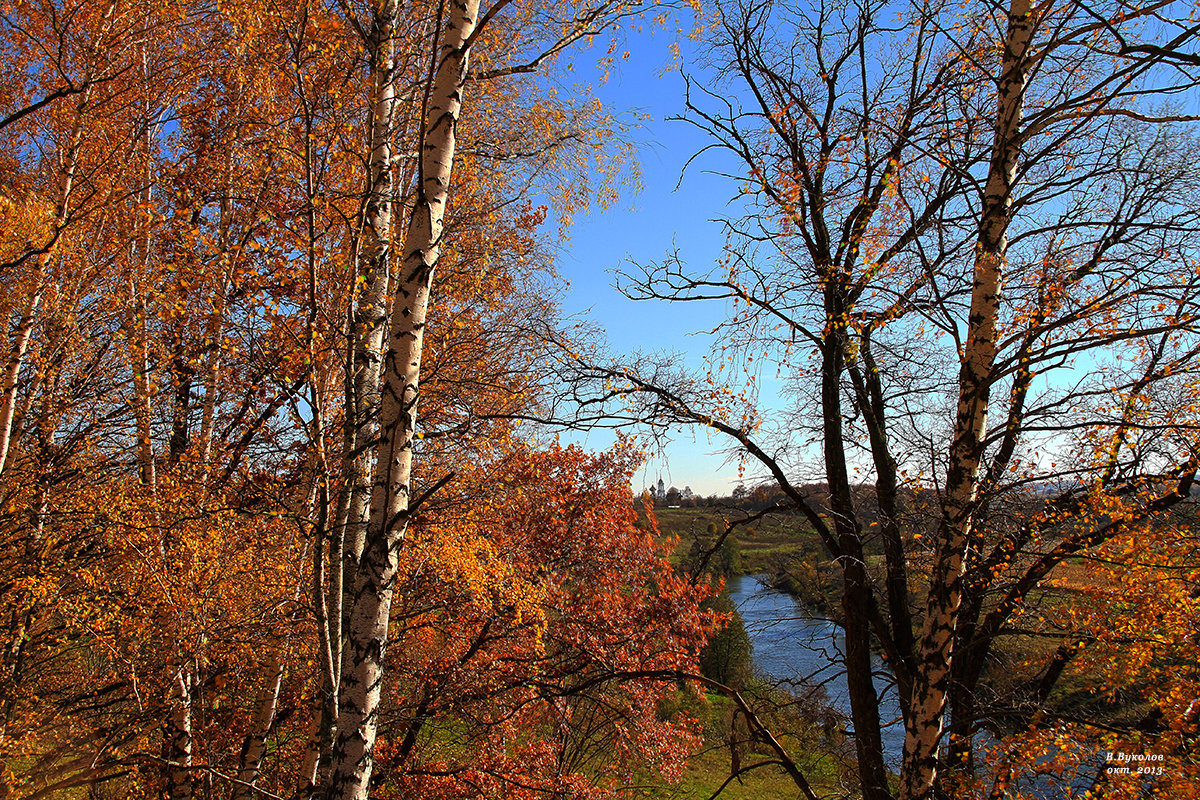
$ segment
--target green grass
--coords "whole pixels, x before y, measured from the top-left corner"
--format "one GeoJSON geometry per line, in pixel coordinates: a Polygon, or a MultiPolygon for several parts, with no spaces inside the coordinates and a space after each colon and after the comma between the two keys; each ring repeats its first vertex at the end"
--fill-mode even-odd
{"type": "MultiPolygon", "coordinates": [[[[805,521],[796,515],[778,515],[735,528],[734,534],[741,557],[743,575],[770,572],[781,563],[798,558],[812,558],[820,560],[825,558],[818,538],[805,521]]],[[[655,514],[660,532],[681,539],[674,558],[681,559],[686,556],[693,542],[699,540],[705,547],[713,541],[709,526],[715,526],[718,532],[724,530],[725,514],[733,521],[741,513],[734,511],[723,512],[706,508],[690,509],[656,509],[655,514]]]]}
{"type": "MultiPolygon", "coordinates": [[[[767,574],[776,587],[797,597],[815,609],[836,615],[839,604],[841,575],[826,553],[820,540],[804,518],[796,514],[777,514],[734,528],[733,543],[737,553],[737,566],[731,574],[767,574]]],[[[708,549],[725,526],[725,519],[735,520],[744,515],[740,511],[703,508],[686,509],[656,509],[655,514],[660,532],[665,536],[677,537],[680,541],[671,557],[674,564],[683,566],[693,559],[697,551],[708,549]]],[[[720,575],[719,560],[715,555],[709,569],[720,575]]]]}
{"type": "MultiPolygon", "coordinates": [[[[686,703],[686,710],[700,719],[704,732],[704,744],[689,760],[681,778],[676,783],[643,786],[634,792],[634,796],[664,800],[708,800],[725,782],[731,774],[731,756],[728,741],[733,706],[732,699],[708,692],[703,699],[686,703]]],[[[788,774],[779,766],[767,764],[727,783],[719,796],[723,800],[783,800],[800,796],[800,791],[788,774]]],[[[791,720],[790,728],[807,728],[804,739],[784,734],[783,742],[791,757],[796,760],[806,778],[820,794],[838,785],[842,767],[834,757],[820,753],[814,746],[818,733],[797,720],[791,720]]],[[[742,753],[740,762],[742,767],[774,759],[774,755],[763,744],[755,744],[753,749],[742,753]]],[[[781,720],[772,718],[771,712],[766,711],[768,724],[780,735],[781,720]]],[[[755,690],[749,689],[746,694],[753,695],[755,690]]]]}
{"type": "MultiPolygon", "coordinates": [[[[694,798],[705,800],[713,794],[729,776],[730,760],[728,751],[712,747],[691,759],[680,783],[643,796],[659,798],[694,798]]],[[[787,798],[799,795],[799,791],[788,775],[779,766],[769,765],[753,771],[728,783],[719,796],[725,800],[761,800],[765,798],[787,798]]],[[[747,762],[755,763],[760,757],[747,762]]]]}

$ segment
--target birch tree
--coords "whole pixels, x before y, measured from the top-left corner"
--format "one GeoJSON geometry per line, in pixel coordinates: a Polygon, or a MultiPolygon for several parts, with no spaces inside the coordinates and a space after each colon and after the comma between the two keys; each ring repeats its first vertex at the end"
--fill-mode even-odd
{"type": "MultiPolygon", "coordinates": [[[[353,543],[345,550],[354,563],[352,599],[347,608],[346,639],[338,690],[337,742],[333,751],[329,798],[365,798],[370,780],[392,589],[396,574],[395,549],[404,534],[392,531],[407,508],[421,349],[430,288],[449,190],[455,143],[454,132],[461,106],[459,95],[465,83],[469,39],[477,25],[478,2],[449,6],[444,45],[439,31],[436,65],[426,98],[430,109],[421,139],[419,189],[405,243],[402,272],[396,286],[398,321],[390,338],[400,340],[401,350],[389,346],[386,356],[386,388],[379,409],[379,469],[370,494],[360,491],[352,503],[371,503],[362,548],[353,543]],[[414,259],[426,268],[412,272],[414,259]],[[424,250],[430,251],[428,262],[419,261],[424,250]]],[[[394,63],[396,3],[385,3],[373,29],[374,83],[378,97],[372,116],[370,235],[367,244],[374,262],[370,280],[383,288],[378,294],[378,319],[369,319],[372,357],[379,360],[387,322],[382,307],[388,284],[387,249],[390,245],[392,205],[391,174],[392,110],[399,76],[394,63]]],[[[377,372],[366,379],[363,396],[367,403],[380,379],[377,372]]]]}
{"type": "MultiPolygon", "coordinates": [[[[508,2],[500,2],[482,12],[478,1],[440,3],[432,17],[428,76],[415,87],[421,110],[413,193],[400,259],[394,267],[389,264],[392,218],[397,211],[392,155],[396,129],[395,103],[402,91],[395,50],[398,3],[385,3],[373,17],[367,42],[372,74],[372,98],[369,185],[365,206],[362,246],[367,289],[358,306],[355,335],[362,337],[354,358],[352,394],[358,407],[347,406],[347,451],[358,461],[348,464],[351,488],[346,506],[343,581],[345,589],[344,641],[337,692],[337,739],[332,758],[329,797],[365,798],[369,783],[398,554],[414,509],[413,472],[421,366],[435,272],[442,250],[447,207],[451,194],[459,123],[469,79],[482,80],[532,72],[572,42],[599,32],[630,9],[624,4],[607,2],[579,7],[565,25],[550,23],[551,36],[488,72],[470,75],[471,52],[489,24],[498,26],[508,2]],[[370,459],[375,463],[369,494],[365,491],[370,459]],[[383,314],[390,295],[390,315],[383,314]]],[[[524,11],[536,17],[537,8],[524,11]]]]}
{"type": "MultiPolygon", "coordinates": [[[[582,161],[602,157],[613,131],[590,101],[539,100],[537,72],[573,41],[598,33],[628,9],[614,4],[578,6],[561,19],[543,6],[343,6],[309,3],[78,7],[65,22],[55,4],[17,3],[0,14],[4,51],[24,58],[20,87],[0,86],[0,252],[12,281],[0,291],[10,335],[6,392],[0,600],[5,625],[0,680],[0,780],[8,793],[36,799],[73,791],[169,797],[313,794],[329,772],[362,790],[371,752],[355,745],[375,735],[387,621],[387,604],[398,597],[417,630],[397,626],[403,664],[428,680],[413,688],[400,675],[390,689],[391,785],[411,784],[441,714],[456,723],[500,704],[530,726],[545,726],[569,705],[607,720],[596,731],[630,742],[630,765],[667,752],[676,764],[689,740],[687,729],[652,712],[671,687],[649,682],[612,688],[600,662],[654,655],[657,669],[688,662],[708,623],[694,608],[704,591],[675,582],[667,595],[627,596],[620,620],[585,614],[552,634],[558,661],[540,656],[532,609],[490,594],[503,563],[470,564],[479,547],[502,540],[530,590],[547,584],[535,563],[548,544],[539,531],[501,531],[503,502],[483,520],[443,507],[435,525],[411,487],[447,486],[452,472],[466,508],[493,476],[506,476],[517,499],[536,479],[519,462],[552,463],[556,456],[517,454],[516,419],[536,415],[543,351],[528,326],[557,326],[537,191],[571,186],[546,202],[580,203],[590,191],[582,161]],[[470,578],[472,597],[436,596],[411,557],[397,589],[398,558],[418,532],[444,574],[470,578]],[[605,633],[603,653],[571,645],[575,624],[605,633]],[[446,648],[466,644],[448,666],[423,631],[444,625],[446,648]],[[479,687],[497,664],[511,666],[500,698],[479,687]],[[424,420],[421,462],[414,461],[417,378],[424,420]],[[463,96],[474,98],[477,117],[460,125],[463,96]],[[586,669],[596,688],[570,685],[586,669]]],[[[671,575],[660,549],[635,529],[623,503],[631,458],[589,459],[571,454],[592,482],[561,501],[588,504],[607,539],[586,562],[606,573],[606,586],[556,577],[555,618],[580,605],[610,606],[628,581],[665,592],[671,575]]],[[[541,748],[517,764],[503,745],[523,730],[491,724],[472,753],[494,765],[498,781],[536,780],[548,795],[587,781],[585,754],[559,769],[541,748]]],[[[560,725],[564,749],[584,740],[560,725]]],[[[537,490],[548,499],[560,488],[543,480],[537,490]]]]}
{"type": "Polygon", "coordinates": [[[961,596],[961,582],[968,542],[972,535],[974,504],[979,485],[990,393],[997,354],[1001,286],[1019,157],[1029,57],[1035,23],[1031,3],[1015,0],[1008,10],[1008,24],[998,69],[996,111],[989,165],[983,191],[966,335],[960,356],[959,396],[946,470],[942,518],[939,528],[912,695],[912,711],[906,727],[900,798],[925,797],[932,790],[961,596]]]}
{"type": "Polygon", "coordinates": [[[580,380],[604,380],[608,397],[624,397],[636,415],[662,423],[691,422],[722,433],[786,495],[780,510],[805,516],[840,569],[846,667],[863,797],[920,797],[968,791],[975,777],[970,741],[989,714],[978,702],[982,664],[1030,594],[1070,555],[1133,532],[1132,524],[1186,501],[1195,470],[1186,422],[1166,423],[1153,459],[1130,448],[1130,392],[1141,398],[1165,389],[1161,358],[1189,372],[1194,308],[1195,173],[1179,169],[1193,146],[1191,116],[1154,103],[1192,89],[1195,77],[1172,54],[1192,41],[1197,31],[1180,7],[1018,3],[961,12],[940,4],[863,4],[848,8],[787,9],[769,4],[726,4],[711,59],[731,82],[716,89],[692,85],[685,116],[742,166],[751,211],[734,221],[724,265],[700,274],[671,259],[623,275],[625,291],[637,299],[723,300],[733,307],[708,377],[692,378],[662,363],[602,366],[576,359],[580,380]],[[881,750],[877,699],[867,652],[874,641],[894,671],[906,735],[899,787],[891,787],[881,750]],[[797,405],[777,419],[744,400],[773,368],[785,376],[797,405]],[[1141,49],[1150,29],[1166,37],[1160,48],[1141,49]],[[1106,518],[1090,511],[1105,501],[1124,510],[1106,518]],[[746,390],[724,377],[739,372],[750,382],[746,390]],[[828,499],[805,488],[819,480],[828,499]],[[868,566],[872,552],[882,556],[879,571],[868,566]],[[854,484],[873,482],[869,500],[854,484]],[[953,736],[944,728],[951,707],[953,736]]]}

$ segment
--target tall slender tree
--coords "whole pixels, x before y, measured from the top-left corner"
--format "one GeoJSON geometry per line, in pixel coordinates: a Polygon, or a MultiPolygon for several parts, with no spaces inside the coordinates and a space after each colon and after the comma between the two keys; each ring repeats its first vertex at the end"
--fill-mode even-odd
{"type": "Polygon", "coordinates": [[[840,568],[846,666],[863,796],[923,798],[970,787],[972,737],[989,713],[979,701],[981,670],[996,642],[1031,593],[1067,557],[1133,531],[1131,526],[1187,499],[1195,468],[1184,420],[1159,421],[1167,439],[1150,459],[1129,445],[1130,391],[1142,398],[1191,359],[1194,308],[1195,174],[1178,168],[1192,148],[1191,117],[1152,104],[1193,87],[1195,77],[1167,57],[1196,37],[1195,25],[1173,4],[1012,4],[962,11],[941,3],[880,3],[794,9],[763,2],[723,5],[712,57],[730,83],[717,90],[692,87],[686,117],[742,164],[750,212],[730,224],[731,244],[721,267],[697,275],[673,260],[624,275],[626,291],[636,299],[725,300],[735,309],[723,333],[718,372],[698,380],[656,363],[603,366],[577,359],[581,380],[600,380],[650,420],[703,424],[727,435],[782,488],[787,507],[805,515],[840,568]],[[869,650],[876,642],[894,671],[906,735],[899,786],[892,787],[884,761],[869,650]],[[800,402],[781,420],[746,405],[746,391],[719,379],[742,367],[751,387],[773,361],[800,402]],[[1158,49],[1140,47],[1160,28],[1169,41],[1158,49]],[[1112,450],[1094,449],[1087,439],[1115,435],[1112,450]],[[1107,518],[1093,513],[1104,502],[1123,509],[1107,518]]]}
{"type": "MultiPolygon", "coordinates": [[[[503,0],[484,10],[478,1],[440,3],[433,16],[428,75],[418,84],[421,112],[413,196],[395,280],[389,284],[388,248],[393,207],[391,142],[400,76],[395,64],[396,4],[385,3],[372,19],[368,48],[373,78],[370,179],[364,241],[371,291],[363,337],[381,336],[386,322],[388,347],[382,358],[382,374],[375,378],[378,350],[373,337],[364,348],[364,363],[354,365],[367,383],[354,391],[366,404],[356,411],[359,426],[374,415],[374,392],[378,386],[378,426],[365,427],[353,443],[356,448],[371,447],[375,468],[360,554],[356,540],[345,549],[354,575],[345,613],[345,643],[339,677],[337,734],[329,798],[365,798],[370,779],[390,615],[399,555],[416,502],[412,486],[422,359],[435,273],[444,244],[445,219],[453,185],[459,123],[471,73],[471,51],[491,25],[500,26],[509,1],[503,0]],[[387,293],[392,294],[390,318],[381,314],[387,293]]],[[[566,26],[552,26],[549,40],[537,43],[528,62],[518,60],[473,77],[478,80],[536,71],[540,64],[576,40],[598,32],[631,10],[629,4],[605,1],[581,6],[566,26]]],[[[359,512],[356,503],[349,504],[350,514],[359,512]]],[[[350,518],[346,532],[359,522],[350,518]]],[[[536,15],[537,8],[520,11],[536,15]]]]}

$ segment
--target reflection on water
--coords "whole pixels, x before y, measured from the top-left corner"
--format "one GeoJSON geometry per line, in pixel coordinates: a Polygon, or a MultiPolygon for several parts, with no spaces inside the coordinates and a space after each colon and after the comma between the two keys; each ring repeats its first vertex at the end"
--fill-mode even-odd
{"type": "MultiPolygon", "coordinates": [[[[846,718],[848,729],[851,710],[842,658],[844,641],[840,626],[826,619],[815,617],[791,596],[773,589],[760,582],[760,576],[738,576],[728,580],[729,592],[742,617],[753,647],[753,661],[756,669],[774,680],[823,686],[831,706],[846,718]]],[[[877,694],[880,698],[880,716],[885,726],[882,733],[885,760],[890,768],[899,769],[904,735],[894,683],[887,667],[876,656],[874,680],[877,694]]]]}

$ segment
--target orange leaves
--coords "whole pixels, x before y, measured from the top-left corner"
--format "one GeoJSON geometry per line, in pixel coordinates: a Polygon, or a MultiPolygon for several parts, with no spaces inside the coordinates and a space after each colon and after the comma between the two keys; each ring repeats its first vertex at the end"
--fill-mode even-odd
{"type": "Polygon", "coordinates": [[[23,197],[10,192],[0,195],[0,258],[4,264],[10,265],[27,252],[43,250],[48,244],[53,232],[54,210],[52,205],[32,195],[23,197]]]}
{"type": "MultiPolygon", "coordinates": [[[[1120,709],[1114,725],[1094,727],[1065,723],[1032,726],[1030,731],[1008,737],[991,755],[1000,782],[1016,767],[1075,786],[1077,795],[1088,787],[1102,788],[1104,797],[1129,798],[1148,796],[1187,797],[1200,780],[1200,765],[1190,738],[1196,734],[1195,701],[1200,695],[1200,680],[1190,667],[1200,659],[1194,634],[1200,624],[1194,599],[1200,580],[1195,557],[1194,509],[1132,528],[1129,533],[1105,544],[1093,558],[1060,567],[1057,577],[1048,582],[1064,600],[1042,603],[1039,611],[1030,609],[1018,626],[1051,632],[1071,653],[1062,680],[1084,706],[1102,704],[1120,709]]],[[[1119,500],[1096,511],[1094,525],[1121,515],[1119,500]]]]}
{"type": "MultiPolygon", "coordinates": [[[[35,787],[59,779],[88,781],[115,770],[114,760],[137,764],[161,750],[159,732],[173,675],[186,665],[214,681],[204,686],[206,700],[191,709],[198,752],[219,755],[236,747],[266,661],[283,649],[300,622],[294,600],[304,543],[295,536],[293,523],[279,516],[246,514],[230,506],[229,500],[169,470],[159,473],[156,496],[130,475],[101,482],[96,478],[106,467],[103,454],[77,454],[72,466],[89,470],[90,482],[62,481],[45,494],[43,527],[30,531],[6,523],[0,531],[4,545],[3,572],[20,577],[15,592],[0,595],[5,611],[25,615],[26,666],[2,689],[11,724],[0,746],[0,761],[18,751],[35,787]]],[[[128,784],[130,798],[154,787],[153,776],[133,776],[128,784]]]]}
{"type": "Polygon", "coordinates": [[[708,589],[693,587],[667,564],[665,547],[636,526],[628,480],[638,457],[627,448],[595,455],[556,446],[543,451],[518,448],[496,463],[468,468],[441,496],[439,512],[413,527],[411,544],[404,552],[391,670],[401,676],[394,701],[403,709],[435,697],[426,711],[450,729],[466,723],[473,732],[471,748],[462,752],[442,746],[433,734],[402,762],[396,746],[405,729],[382,730],[381,769],[396,769],[395,780],[416,797],[449,797],[495,780],[539,788],[531,795],[570,785],[582,796],[607,797],[617,778],[640,763],[667,772],[679,765],[692,741],[688,723],[659,719],[656,709],[672,683],[625,676],[642,670],[690,668],[713,620],[697,608],[708,589]],[[612,737],[614,747],[592,753],[586,742],[593,736],[612,737]],[[420,776],[434,764],[456,778],[438,779],[420,776]],[[593,686],[575,693],[569,686],[593,686]]]}
{"type": "MultiPolygon", "coordinates": [[[[337,521],[341,432],[338,407],[353,379],[354,303],[370,281],[354,272],[362,242],[365,86],[355,8],[305,2],[283,6],[252,1],[218,6],[86,4],[62,28],[35,3],[13,7],[26,23],[0,32],[22,42],[21,88],[0,102],[35,95],[32,84],[96,76],[95,85],[4,128],[3,151],[23,154],[0,205],[0,260],[6,263],[48,243],[54,207],[63,207],[54,259],[31,260],[0,280],[0,306],[19,319],[21,300],[42,310],[21,323],[31,342],[28,361],[9,358],[17,442],[4,477],[2,528],[12,579],[1,610],[27,616],[37,664],[4,699],[37,718],[21,731],[27,742],[53,729],[108,774],[162,754],[162,722],[183,704],[192,712],[194,757],[220,771],[234,758],[269,656],[295,651],[280,693],[292,721],[278,724],[272,791],[292,786],[321,660],[309,623],[329,597],[310,597],[305,582],[341,559],[322,560],[337,521]],[[68,698],[40,717],[38,698],[46,692],[68,698]],[[49,201],[17,199],[16,185],[49,201]],[[99,712],[87,705],[107,690],[99,712]]],[[[654,715],[666,683],[609,684],[610,672],[688,663],[707,629],[697,591],[673,575],[660,544],[633,527],[628,494],[629,452],[592,457],[571,449],[539,454],[516,443],[519,418],[539,414],[541,342],[529,331],[557,326],[547,217],[612,199],[618,185],[634,180],[622,128],[592,97],[545,96],[534,83],[514,77],[471,84],[473,111],[458,131],[463,148],[427,337],[417,437],[423,477],[458,470],[462,476],[423,509],[401,554],[406,593],[397,603],[393,709],[483,733],[477,753],[443,752],[445,736],[421,738],[405,752],[406,720],[394,718],[383,747],[399,764],[453,764],[485,783],[499,770],[584,794],[596,774],[586,762],[552,775],[562,750],[560,723],[595,715],[566,695],[576,677],[603,678],[590,697],[629,758],[676,752],[687,731],[654,715]]],[[[530,45],[563,22],[538,15],[546,5],[514,4],[479,43],[479,68],[500,67],[515,39],[530,45]]],[[[389,131],[397,215],[412,195],[420,93],[405,96],[389,131]]],[[[397,26],[397,84],[413,85],[424,77],[432,7],[409,4],[397,26]]],[[[137,776],[115,791],[157,793],[154,777],[137,776]]],[[[53,744],[45,745],[41,776],[58,767],[53,744]]],[[[7,654],[24,634],[0,643],[7,654]]]]}

